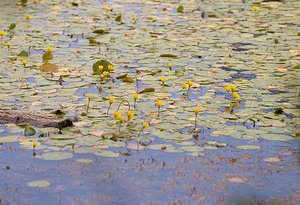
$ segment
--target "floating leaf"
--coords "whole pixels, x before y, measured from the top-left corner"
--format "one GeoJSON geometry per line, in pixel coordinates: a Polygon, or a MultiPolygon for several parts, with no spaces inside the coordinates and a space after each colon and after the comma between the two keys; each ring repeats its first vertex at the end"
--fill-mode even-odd
{"type": "Polygon", "coordinates": [[[40,71],[45,72],[54,72],[58,71],[58,66],[55,64],[50,63],[46,63],[42,65],[41,64],[40,71]]]}
{"type": "Polygon", "coordinates": [[[133,83],[135,81],[130,77],[124,77],[126,78],[121,78],[122,81],[125,82],[133,83]]]}
{"type": "Polygon", "coordinates": [[[184,7],[181,5],[180,4],[177,8],[177,12],[179,13],[183,13],[184,11],[184,7]]]}
{"type": "Polygon", "coordinates": [[[17,24],[14,23],[10,24],[9,29],[10,30],[11,30],[15,29],[16,25],[17,24]]]}
{"type": "Polygon", "coordinates": [[[48,137],[51,139],[60,140],[65,140],[72,139],[75,137],[71,135],[61,134],[52,134],[48,137]]]}
{"type": "Polygon", "coordinates": [[[117,153],[110,151],[104,150],[100,150],[94,153],[94,154],[98,156],[107,157],[118,157],[119,155],[119,153],[117,153]]]}
{"type": "Polygon", "coordinates": [[[24,51],[21,51],[18,55],[18,56],[27,57],[29,56],[28,52],[23,50],[24,51]]]}
{"type": "Polygon", "coordinates": [[[122,17],[120,13],[115,19],[115,21],[120,22],[121,22],[122,17]]]}
{"type": "Polygon", "coordinates": [[[43,180],[39,180],[37,181],[32,181],[27,183],[28,186],[33,187],[37,187],[42,188],[47,187],[51,184],[47,181],[43,180]]]}
{"type": "Polygon", "coordinates": [[[260,147],[259,146],[249,145],[241,145],[236,147],[239,149],[244,150],[248,149],[252,150],[256,149],[260,149],[260,147]]]}
{"type": "Polygon", "coordinates": [[[0,137],[0,143],[15,142],[20,141],[17,139],[21,136],[11,135],[10,136],[0,137]]]}
{"type": "Polygon", "coordinates": [[[47,50],[47,52],[46,50],[42,57],[43,60],[49,60],[54,58],[54,57],[51,52],[52,51],[47,50]]]}
{"type": "Polygon", "coordinates": [[[90,159],[89,159],[77,159],[74,161],[81,163],[90,163],[94,161],[90,159]]]}
{"type": "Polygon", "coordinates": [[[145,88],[145,89],[139,92],[139,94],[151,92],[154,92],[156,90],[153,88],[145,88]]]}
{"type": "Polygon", "coordinates": [[[264,158],[263,160],[266,162],[280,162],[281,161],[279,157],[271,157],[269,158],[264,158]]]}
{"type": "Polygon", "coordinates": [[[95,30],[92,32],[100,35],[107,34],[110,32],[108,30],[100,29],[96,29],[98,30],[95,30]]]}
{"type": "Polygon", "coordinates": [[[101,61],[96,61],[98,62],[94,63],[92,68],[93,70],[93,74],[99,75],[103,73],[103,71],[108,71],[108,66],[111,65],[112,65],[109,61],[105,60],[99,60],[101,61]],[[102,71],[100,71],[99,66],[103,66],[103,67],[102,71]]]}
{"type": "Polygon", "coordinates": [[[24,135],[27,136],[32,136],[36,134],[36,132],[34,128],[28,126],[28,128],[27,126],[24,130],[24,135]]]}
{"type": "Polygon", "coordinates": [[[235,177],[229,177],[231,178],[226,178],[226,181],[231,182],[240,183],[244,183],[248,182],[248,179],[247,178],[235,177]]]}
{"type": "Polygon", "coordinates": [[[73,154],[64,152],[46,152],[48,153],[44,153],[36,157],[46,160],[61,160],[68,159],[73,157],[73,154]]]}
{"type": "Polygon", "coordinates": [[[161,54],[160,57],[167,57],[174,58],[178,56],[171,54],[170,54],[161,54]]]}

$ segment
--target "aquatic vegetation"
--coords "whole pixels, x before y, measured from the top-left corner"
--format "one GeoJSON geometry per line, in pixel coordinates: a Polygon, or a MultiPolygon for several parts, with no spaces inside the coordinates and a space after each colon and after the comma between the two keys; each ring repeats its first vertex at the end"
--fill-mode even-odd
{"type": "Polygon", "coordinates": [[[28,61],[24,60],[23,59],[22,63],[25,68],[26,66],[26,62],[28,61]]]}
{"type": "Polygon", "coordinates": [[[165,105],[164,104],[163,102],[157,101],[156,100],[156,104],[158,108],[158,117],[159,115],[161,106],[165,105]]]}
{"type": "Polygon", "coordinates": [[[28,14],[24,14],[24,16],[25,16],[27,20],[31,18],[32,18],[32,16],[28,14]]]}
{"type": "Polygon", "coordinates": [[[165,82],[169,79],[165,78],[160,78],[160,82],[161,81],[164,86],[165,84],[165,82]]]}
{"type": "Polygon", "coordinates": [[[107,115],[109,112],[110,108],[113,103],[115,99],[111,97],[109,99],[109,106],[107,110],[107,115]]]}

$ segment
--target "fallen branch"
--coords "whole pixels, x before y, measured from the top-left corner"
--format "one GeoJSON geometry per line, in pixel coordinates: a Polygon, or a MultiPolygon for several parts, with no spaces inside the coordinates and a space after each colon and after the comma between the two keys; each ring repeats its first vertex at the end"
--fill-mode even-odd
{"type": "Polygon", "coordinates": [[[32,126],[35,126],[40,128],[49,127],[55,127],[61,130],[62,128],[66,127],[73,126],[73,122],[77,120],[75,119],[71,119],[67,118],[65,119],[48,117],[40,116],[32,114],[14,112],[4,111],[0,111],[0,124],[7,124],[12,123],[17,124],[26,123],[32,126]]]}

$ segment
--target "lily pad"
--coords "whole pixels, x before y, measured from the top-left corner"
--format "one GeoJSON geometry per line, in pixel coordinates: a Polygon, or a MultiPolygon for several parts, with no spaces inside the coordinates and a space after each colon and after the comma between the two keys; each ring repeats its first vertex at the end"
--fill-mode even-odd
{"type": "Polygon", "coordinates": [[[111,152],[113,151],[104,150],[100,150],[96,152],[94,152],[95,155],[105,157],[118,157],[119,155],[119,153],[111,152]]]}
{"type": "Polygon", "coordinates": [[[109,61],[105,60],[100,60],[93,64],[92,68],[93,70],[93,75],[99,75],[103,73],[103,71],[108,71],[108,66],[111,65],[112,65],[109,61]],[[103,69],[101,70],[100,71],[99,66],[103,66],[103,69]]]}
{"type": "Polygon", "coordinates": [[[68,159],[73,157],[73,154],[72,153],[62,152],[45,152],[47,153],[43,153],[37,157],[45,160],[61,160],[68,159]]]}
{"type": "Polygon", "coordinates": [[[81,163],[90,163],[94,161],[90,159],[89,159],[77,159],[74,161],[81,163]]]}
{"type": "Polygon", "coordinates": [[[40,66],[40,71],[45,72],[57,72],[58,70],[58,66],[55,64],[50,63],[46,63],[40,66]]]}
{"type": "Polygon", "coordinates": [[[45,51],[45,52],[42,57],[43,60],[49,60],[54,58],[54,57],[51,52],[52,51],[47,51],[49,50],[45,51]]]}
{"type": "Polygon", "coordinates": [[[50,183],[47,181],[43,180],[39,180],[37,181],[32,181],[27,183],[28,186],[33,187],[37,187],[42,188],[50,186],[50,183]]]}
{"type": "Polygon", "coordinates": [[[252,150],[256,149],[260,149],[260,146],[248,145],[241,145],[237,146],[238,149],[245,150],[249,149],[252,150]]]}

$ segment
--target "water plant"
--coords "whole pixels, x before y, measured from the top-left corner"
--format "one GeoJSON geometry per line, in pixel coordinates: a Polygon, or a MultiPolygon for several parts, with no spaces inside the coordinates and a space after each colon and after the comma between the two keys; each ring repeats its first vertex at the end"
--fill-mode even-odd
{"type": "Polygon", "coordinates": [[[25,69],[26,65],[26,60],[24,60],[22,62],[25,69]]]}
{"type": "Polygon", "coordinates": [[[194,111],[195,115],[195,122],[194,120],[195,126],[195,130],[196,128],[197,120],[197,116],[200,110],[200,108],[196,107],[194,111]]]}
{"type": "Polygon", "coordinates": [[[111,106],[111,103],[112,105],[115,99],[111,97],[109,99],[109,106],[107,110],[107,115],[109,111],[109,110],[111,106]]]}
{"type": "Polygon", "coordinates": [[[86,113],[87,115],[88,113],[90,102],[92,98],[92,94],[89,94],[88,97],[88,101],[86,113]]]}
{"type": "Polygon", "coordinates": [[[134,107],[135,109],[136,102],[138,98],[138,94],[133,94],[134,103],[134,107]]]}
{"type": "Polygon", "coordinates": [[[165,82],[169,79],[165,78],[160,78],[160,82],[161,81],[164,86],[165,84],[165,82]]]}
{"type": "Polygon", "coordinates": [[[32,16],[28,14],[24,14],[24,15],[28,21],[30,18],[32,18],[32,16]]]}
{"type": "Polygon", "coordinates": [[[158,107],[158,115],[159,117],[160,108],[163,104],[164,106],[164,103],[159,101],[156,101],[156,103],[158,107]]]}

